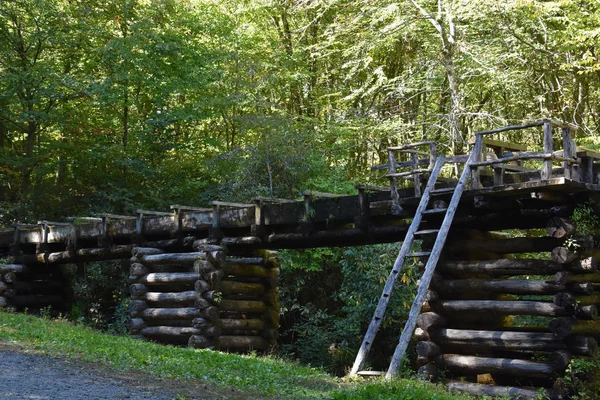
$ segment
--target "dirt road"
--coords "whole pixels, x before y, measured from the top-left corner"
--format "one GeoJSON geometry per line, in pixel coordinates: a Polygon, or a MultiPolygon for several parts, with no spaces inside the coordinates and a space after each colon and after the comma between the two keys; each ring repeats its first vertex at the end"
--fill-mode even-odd
{"type": "MultiPolygon", "coordinates": [[[[101,365],[97,365],[76,360],[55,358],[42,355],[29,353],[26,349],[10,346],[0,345],[0,399],[7,400],[113,400],[164,400],[221,399],[230,397],[215,393],[202,385],[165,380],[159,380],[144,373],[123,373],[101,365]]],[[[231,398],[239,398],[239,392],[231,398]]]]}

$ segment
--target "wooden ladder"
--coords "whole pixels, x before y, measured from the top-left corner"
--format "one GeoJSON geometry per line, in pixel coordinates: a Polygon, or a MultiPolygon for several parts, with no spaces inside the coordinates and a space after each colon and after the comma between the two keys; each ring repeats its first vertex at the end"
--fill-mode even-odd
{"type": "Polygon", "coordinates": [[[436,267],[443,249],[453,220],[461,198],[472,171],[470,164],[481,150],[481,145],[475,147],[464,168],[461,176],[455,188],[433,189],[445,160],[445,156],[439,156],[436,161],[416,212],[389,277],[387,281],[372,320],[360,348],[349,376],[362,375],[374,375],[369,371],[361,371],[376,334],[382,322],[395,282],[401,271],[406,258],[418,256],[428,258],[424,272],[421,278],[417,294],[413,302],[410,312],[386,375],[386,379],[393,377],[398,371],[416,326],[416,321],[419,314],[436,267]],[[409,253],[413,241],[416,235],[437,234],[434,246],[431,252],[409,253]],[[439,230],[418,230],[424,214],[446,213],[439,230]],[[431,194],[444,194],[453,193],[450,203],[446,209],[427,209],[431,194]]]}
{"type": "Polygon", "coordinates": [[[412,244],[415,237],[424,232],[418,232],[422,217],[429,203],[430,196],[432,192],[445,160],[445,156],[441,155],[436,159],[427,184],[422,194],[420,202],[402,245],[389,276],[386,282],[378,304],[362,343],[349,376],[364,375],[368,373],[361,371],[376,335],[382,323],[396,280],[400,275],[406,259],[409,255],[412,244]]]}

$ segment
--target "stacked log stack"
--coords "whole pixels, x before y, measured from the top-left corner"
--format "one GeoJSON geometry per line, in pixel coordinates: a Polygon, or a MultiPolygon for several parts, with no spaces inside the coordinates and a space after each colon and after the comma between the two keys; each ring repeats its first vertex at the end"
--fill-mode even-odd
{"type": "Polygon", "coordinates": [[[277,338],[279,308],[277,283],[279,272],[279,265],[276,251],[256,251],[250,256],[226,256],[222,247],[198,241],[194,245],[194,252],[184,253],[166,253],[160,249],[134,247],[130,272],[132,283],[130,288],[132,300],[130,311],[131,318],[128,323],[130,334],[146,339],[172,344],[186,344],[191,347],[236,351],[265,350],[274,345],[277,338]]]}
{"type": "Polygon", "coordinates": [[[54,311],[68,311],[73,300],[73,292],[65,277],[57,266],[51,267],[41,264],[5,264],[0,266],[0,308],[13,307],[18,310],[36,310],[50,306],[54,311]]]}
{"type": "Polygon", "coordinates": [[[507,237],[489,232],[481,232],[478,240],[472,240],[464,233],[455,232],[447,241],[443,258],[438,264],[434,278],[415,331],[417,360],[420,377],[431,380],[440,379],[440,370],[446,371],[448,387],[478,395],[506,395],[526,398],[538,396],[541,387],[548,397],[558,396],[552,388],[557,378],[563,375],[572,357],[597,357],[597,341],[600,337],[600,322],[597,309],[600,305],[600,280],[592,239],[578,236],[573,221],[563,217],[552,217],[548,222],[545,236],[534,237],[518,238],[507,237]]]}

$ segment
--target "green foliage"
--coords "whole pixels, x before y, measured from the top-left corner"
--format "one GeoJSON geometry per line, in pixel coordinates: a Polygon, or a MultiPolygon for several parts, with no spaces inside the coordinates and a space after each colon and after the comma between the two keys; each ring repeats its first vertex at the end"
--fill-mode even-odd
{"type": "MultiPolygon", "coordinates": [[[[399,250],[397,243],[342,249],[322,249],[281,252],[282,278],[281,291],[284,333],[282,338],[283,350],[304,363],[320,366],[333,373],[344,375],[353,361],[367,326],[371,318],[385,282],[399,250]]],[[[415,265],[408,263],[396,288],[373,350],[374,367],[385,368],[385,364],[397,343],[399,326],[406,318],[416,287],[416,275],[415,265]]]]}
{"type": "Polygon", "coordinates": [[[70,316],[74,321],[83,322],[97,329],[107,329],[111,332],[121,334],[126,332],[124,323],[128,315],[128,302],[127,298],[128,278],[128,267],[122,261],[107,261],[103,262],[85,263],[85,270],[74,274],[72,281],[75,294],[76,302],[70,316]]]}
{"type": "Polygon", "coordinates": [[[335,392],[331,397],[335,400],[383,399],[413,400],[424,399],[447,400],[467,400],[473,397],[465,395],[451,394],[441,387],[427,383],[413,380],[397,379],[391,382],[382,381],[360,385],[354,389],[335,392]]]}
{"type": "Polygon", "coordinates": [[[570,399],[578,400],[591,399],[595,398],[600,391],[600,359],[596,358],[578,358],[571,361],[566,371],[564,376],[557,381],[556,386],[564,393],[568,395],[570,399]]]}
{"type": "Polygon", "coordinates": [[[600,219],[596,213],[594,209],[594,204],[590,202],[578,206],[573,212],[572,218],[577,227],[577,232],[583,235],[593,235],[600,227],[600,219]]]}

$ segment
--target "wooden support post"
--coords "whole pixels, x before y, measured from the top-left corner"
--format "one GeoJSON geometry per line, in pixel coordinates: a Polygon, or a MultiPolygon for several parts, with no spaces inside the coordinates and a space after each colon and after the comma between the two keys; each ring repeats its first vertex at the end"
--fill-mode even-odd
{"type": "MultiPolygon", "coordinates": [[[[563,157],[566,159],[573,159],[575,155],[575,150],[573,146],[573,142],[571,136],[571,131],[569,127],[562,127],[563,149],[563,157]]],[[[574,179],[575,177],[573,172],[574,168],[574,163],[564,160],[563,162],[564,172],[564,177],[567,179],[574,179]]]]}
{"type": "MultiPolygon", "coordinates": [[[[545,120],[543,127],[543,141],[544,153],[552,153],[553,151],[552,125],[551,121],[545,120]]],[[[552,174],[552,159],[547,159],[543,161],[543,165],[541,173],[541,179],[546,180],[550,179],[552,174]]]]}
{"type": "Polygon", "coordinates": [[[413,164],[413,171],[416,171],[413,175],[413,180],[415,193],[415,197],[420,197],[421,195],[421,186],[420,175],[417,171],[419,170],[419,156],[417,153],[413,153],[412,155],[411,153],[411,160],[413,164]]]}
{"type": "MultiPolygon", "coordinates": [[[[476,134],[475,142],[470,159],[470,163],[480,162],[483,148],[483,136],[480,134],[476,134]]],[[[481,185],[480,177],[480,173],[478,167],[471,167],[468,163],[464,168],[471,168],[471,178],[472,178],[470,186],[472,190],[479,189],[481,185]]]]}
{"type": "Polygon", "coordinates": [[[264,201],[263,199],[254,199],[255,217],[255,221],[251,228],[251,236],[264,237],[266,232],[264,227],[265,223],[264,215],[263,211],[264,201]]]}
{"type": "MultiPolygon", "coordinates": [[[[396,181],[394,177],[390,176],[389,178],[390,182],[390,192],[392,203],[392,214],[397,215],[401,214],[402,210],[400,203],[400,198],[397,189],[396,181]]],[[[393,149],[388,149],[388,156],[389,174],[396,174],[396,162],[393,149]]]]}

